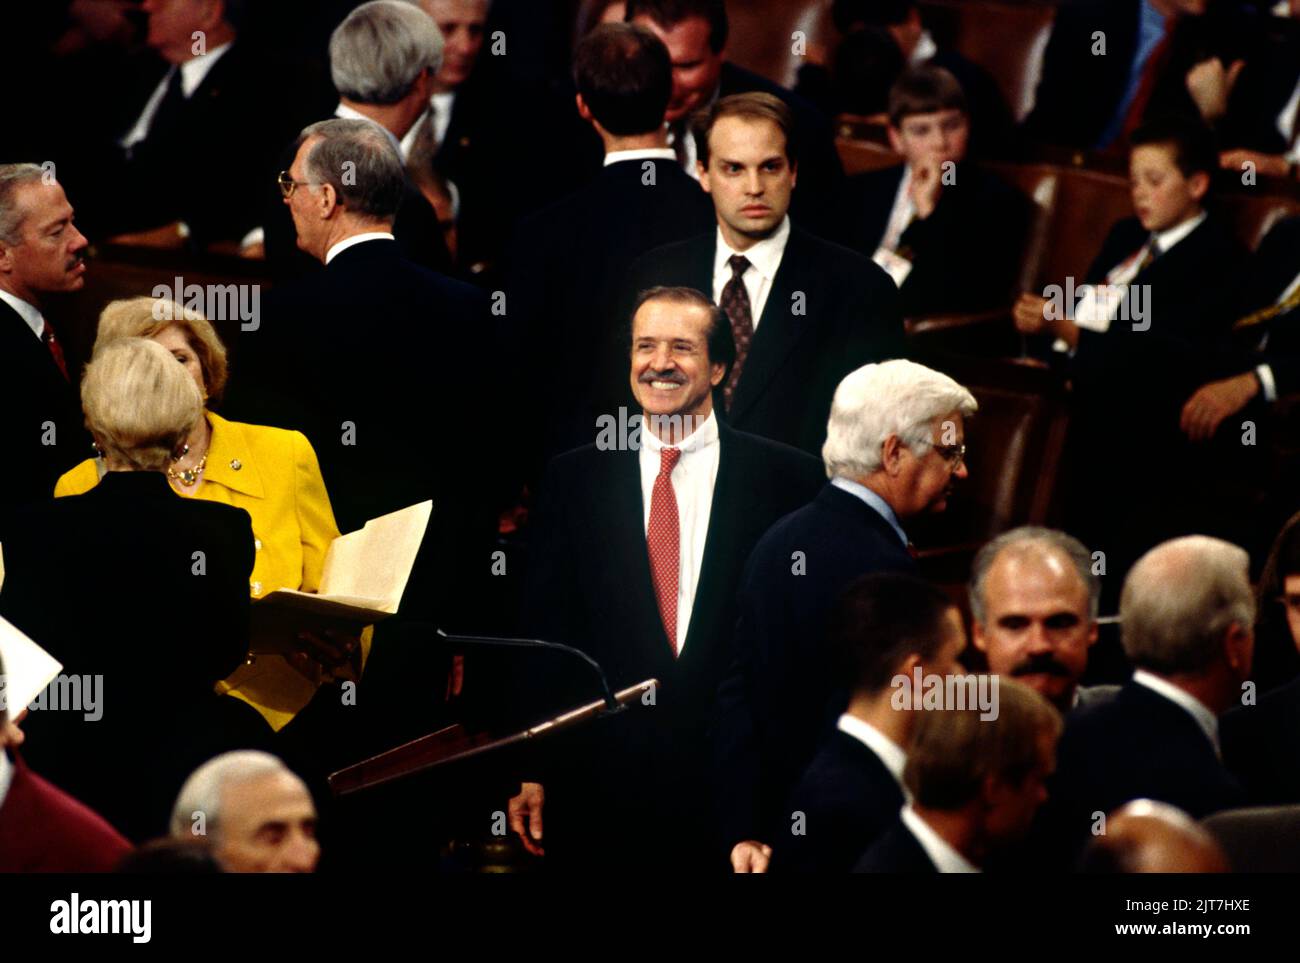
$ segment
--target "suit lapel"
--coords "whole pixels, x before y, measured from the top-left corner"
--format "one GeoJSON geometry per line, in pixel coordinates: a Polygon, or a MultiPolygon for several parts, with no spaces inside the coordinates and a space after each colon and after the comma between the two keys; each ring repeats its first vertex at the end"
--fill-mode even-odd
{"type": "Polygon", "coordinates": [[[798,290],[808,294],[815,281],[806,270],[803,260],[806,256],[803,235],[793,227],[761,316],[728,416],[734,425],[762,395],[809,326],[807,315],[796,316],[792,313],[793,295],[798,290]]]}

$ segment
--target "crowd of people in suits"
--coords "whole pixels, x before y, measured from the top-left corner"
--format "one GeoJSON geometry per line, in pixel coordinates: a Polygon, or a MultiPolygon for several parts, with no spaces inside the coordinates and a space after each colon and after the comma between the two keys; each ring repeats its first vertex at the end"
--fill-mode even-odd
{"type": "Polygon", "coordinates": [[[1300,522],[1252,560],[1233,485],[1261,465],[1244,423],[1285,445],[1277,404],[1299,390],[1300,216],[1280,219],[1251,253],[1213,200],[1216,182],[1245,163],[1279,183],[1297,179],[1300,85],[1296,2],[1270,12],[1236,0],[1091,0],[1059,9],[1034,110],[1018,126],[984,68],[934,41],[915,2],[834,2],[842,43],[789,90],[730,61],[724,0],[646,0],[581,5],[576,33],[555,5],[507,0],[382,0],[313,4],[301,30],[236,0],[106,0],[67,7],[23,56],[66,66],[46,96],[120,61],[128,91],[92,91],[78,124],[53,123],[26,104],[0,158],[0,613],[75,676],[103,684],[103,714],[0,704],[0,870],[164,872],[345,870],[408,862],[464,870],[506,832],[514,865],[568,873],[621,866],[711,872],[1118,872],[1229,869],[1231,855],[1198,820],[1253,805],[1300,805],[1300,522]],[[968,481],[967,428],[981,417],[978,393],[913,349],[909,319],[996,308],[1025,343],[1025,359],[1070,383],[1072,465],[1058,528],[1021,524],[970,550],[967,585],[943,583],[909,537],[968,481]],[[1117,222],[1068,296],[1016,290],[1031,204],[984,161],[1027,155],[1037,144],[1112,152],[1128,161],[1134,216],[1117,222]],[[353,801],[331,797],[329,773],[448,725],[503,736],[595,698],[591,675],[535,645],[466,650],[438,642],[434,629],[560,642],[597,662],[614,692],[654,680],[639,704],[486,770],[409,780],[353,801]],[[319,592],[333,541],[376,518],[429,499],[435,508],[396,615],[363,629],[293,625],[272,646],[254,638],[259,602],[279,589],[319,592]],[[96,279],[95,245],[241,259],[272,279],[254,319],[222,317],[146,290],[100,305],[84,360],[54,330],[58,304],[96,279]],[[897,165],[846,177],[830,117],[844,111],[879,114],[897,165]],[[418,841],[391,814],[413,804],[428,816],[418,841]],[[1108,646],[1118,673],[1089,656],[1108,646]]]}

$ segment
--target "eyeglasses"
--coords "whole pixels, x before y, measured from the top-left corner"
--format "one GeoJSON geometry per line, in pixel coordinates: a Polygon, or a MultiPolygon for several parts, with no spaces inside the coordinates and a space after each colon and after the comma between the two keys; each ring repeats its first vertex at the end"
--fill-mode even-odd
{"type": "Polygon", "coordinates": [[[934,445],[932,449],[954,468],[964,462],[968,446],[964,444],[945,446],[934,445]]]}
{"type": "Polygon", "coordinates": [[[278,173],[277,182],[282,196],[286,199],[290,198],[297,186],[313,186],[315,182],[299,181],[295,181],[289,171],[285,170],[278,173]]]}

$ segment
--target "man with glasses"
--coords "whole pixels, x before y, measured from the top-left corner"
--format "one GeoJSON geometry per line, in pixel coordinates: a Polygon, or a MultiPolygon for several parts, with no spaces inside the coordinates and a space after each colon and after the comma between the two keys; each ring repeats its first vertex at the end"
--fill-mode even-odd
{"type": "Polygon", "coordinates": [[[829,482],[811,503],[775,523],[751,553],[741,584],[733,666],[719,689],[716,745],[724,837],[737,871],[763,871],[769,851],[763,842],[791,829],[780,810],[793,785],[811,759],[823,734],[844,709],[848,693],[838,686],[833,658],[826,644],[826,619],[837,597],[859,576],[880,572],[915,573],[914,552],[903,526],[909,518],[943,511],[955,481],[966,478],[964,422],[979,406],[969,391],[945,375],[915,363],[899,360],[863,366],[842,379],[835,393],[822,453],[829,482]]]}

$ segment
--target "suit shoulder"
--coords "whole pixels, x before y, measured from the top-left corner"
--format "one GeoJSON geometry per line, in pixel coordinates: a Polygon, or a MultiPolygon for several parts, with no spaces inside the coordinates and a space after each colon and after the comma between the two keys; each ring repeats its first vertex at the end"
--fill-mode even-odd
{"type": "Polygon", "coordinates": [[[786,444],[749,433],[732,429],[727,435],[728,441],[742,457],[760,462],[793,475],[807,474],[817,477],[823,477],[823,462],[806,452],[786,444]]]}
{"type": "Polygon", "coordinates": [[[818,270],[825,275],[834,276],[837,281],[849,283],[856,287],[871,289],[876,287],[883,294],[893,294],[897,290],[887,273],[872,260],[860,252],[796,228],[791,232],[791,244],[796,242],[804,258],[811,258],[818,266],[818,270]]]}

